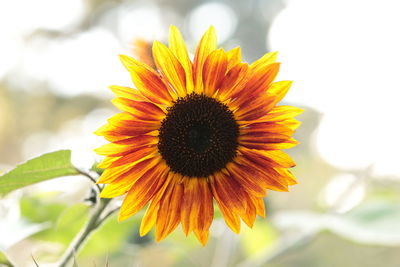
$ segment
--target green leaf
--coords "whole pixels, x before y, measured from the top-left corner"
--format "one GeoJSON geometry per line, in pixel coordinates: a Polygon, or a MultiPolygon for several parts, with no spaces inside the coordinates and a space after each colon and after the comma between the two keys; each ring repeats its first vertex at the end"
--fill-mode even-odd
{"type": "Polygon", "coordinates": [[[13,267],[14,266],[11,262],[1,250],[0,252],[0,265],[4,265],[9,267],[13,267]]]}
{"type": "Polygon", "coordinates": [[[58,196],[51,197],[40,194],[42,195],[28,196],[23,196],[20,200],[20,211],[22,216],[31,222],[38,223],[47,222],[56,223],[60,215],[64,212],[67,207],[65,203],[58,202],[54,199],[58,196]]]}
{"type": "Polygon", "coordinates": [[[19,165],[14,169],[0,177],[0,194],[6,194],[14,190],[33,184],[43,181],[63,176],[80,174],[71,163],[71,150],[61,150],[45,154],[19,165]]]}

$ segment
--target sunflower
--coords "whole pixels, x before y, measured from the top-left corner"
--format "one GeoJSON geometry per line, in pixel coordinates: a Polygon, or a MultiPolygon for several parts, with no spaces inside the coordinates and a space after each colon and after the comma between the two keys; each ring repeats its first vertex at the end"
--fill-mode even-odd
{"type": "Polygon", "coordinates": [[[290,88],[291,81],[273,82],[278,72],[280,64],[275,62],[277,53],[268,53],[250,65],[241,61],[240,47],[227,51],[216,48],[217,41],[214,28],[210,27],[201,39],[192,62],[189,56],[181,34],[175,26],[170,27],[169,48],[156,40],[152,47],[155,69],[123,54],[119,57],[130,74],[136,89],[119,86],[110,87],[117,97],[112,101],[122,112],[113,116],[96,133],[111,142],[95,150],[106,158],[98,167],[106,169],[97,183],[107,184],[101,193],[102,198],[112,198],[126,194],[119,213],[119,221],[124,220],[148,205],[140,227],[140,234],[145,235],[156,225],[156,240],[159,241],[169,235],[180,223],[186,236],[193,231],[201,244],[206,245],[214,213],[214,199],[226,223],[235,233],[239,233],[242,221],[251,228],[257,215],[265,217],[264,197],[267,190],[288,191],[288,186],[297,182],[288,169],[296,165],[292,159],[280,149],[292,148],[298,143],[291,137],[300,123],[293,118],[303,111],[298,108],[278,104],[290,88]]]}

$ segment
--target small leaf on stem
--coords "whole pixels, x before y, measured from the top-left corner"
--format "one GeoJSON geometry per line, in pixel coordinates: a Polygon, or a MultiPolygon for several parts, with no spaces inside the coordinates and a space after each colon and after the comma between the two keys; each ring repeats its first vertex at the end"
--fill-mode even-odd
{"type": "Polygon", "coordinates": [[[9,193],[14,190],[22,188],[29,185],[54,178],[71,175],[77,175],[81,173],[71,164],[71,150],[60,150],[45,154],[19,165],[14,169],[0,177],[0,195],[9,193]]]}

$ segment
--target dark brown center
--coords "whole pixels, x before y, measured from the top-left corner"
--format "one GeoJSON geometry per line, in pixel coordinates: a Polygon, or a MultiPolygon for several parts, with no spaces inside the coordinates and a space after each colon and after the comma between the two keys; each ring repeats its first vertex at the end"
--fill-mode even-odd
{"type": "Polygon", "coordinates": [[[159,139],[158,148],[161,155],[173,172],[190,177],[206,177],[222,169],[235,158],[238,145],[239,127],[232,113],[226,105],[213,98],[200,94],[193,93],[183,98],[178,99],[168,110],[166,117],[162,122],[159,132],[159,139]]]}

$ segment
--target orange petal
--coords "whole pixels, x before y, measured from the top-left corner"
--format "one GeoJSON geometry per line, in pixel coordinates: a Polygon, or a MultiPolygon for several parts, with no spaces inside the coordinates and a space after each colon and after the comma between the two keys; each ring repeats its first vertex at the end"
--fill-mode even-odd
{"type": "Polygon", "coordinates": [[[259,198],[249,195],[251,199],[252,199],[256,209],[257,214],[262,217],[265,218],[265,207],[264,200],[263,198],[259,198]]]}
{"type": "MultiPolygon", "coordinates": [[[[105,171],[109,170],[116,176],[112,177],[110,174],[108,177],[106,176],[102,179],[112,179],[112,183],[108,184],[100,193],[100,197],[105,198],[111,198],[125,194],[140,177],[145,173],[151,169],[155,169],[157,164],[161,160],[157,157],[156,159],[152,158],[150,164],[146,164],[144,167],[137,164],[132,167],[132,164],[129,163],[130,169],[126,170],[123,165],[123,168],[110,168],[105,171]]],[[[108,175],[104,171],[103,175],[108,175]]]]}
{"type": "Polygon", "coordinates": [[[183,98],[186,94],[186,74],[184,69],[181,64],[176,57],[171,51],[168,47],[157,41],[153,42],[153,55],[157,68],[161,71],[168,81],[176,91],[177,95],[183,98]]]}
{"type": "Polygon", "coordinates": [[[181,212],[181,208],[183,197],[183,186],[181,183],[177,183],[175,178],[175,181],[171,182],[160,201],[160,208],[158,212],[157,218],[156,237],[157,242],[163,239],[168,235],[178,226],[180,222],[181,212]]]}
{"type": "MultiPolygon", "coordinates": [[[[249,177],[253,177],[252,179],[256,180],[259,185],[263,188],[277,191],[281,191],[288,192],[288,181],[277,172],[275,171],[273,167],[266,165],[259,165],[258,162],[253,162],[252,158],[248,158],[247,155],[244,155],[238,159],[238,163],[244,168],[248,167],[247,168],[247,174],[249,177]]],[[[259,197],[264,197],[259,195],[253,194],[254,196],[259,197]]]]}
{"type": "Polygon", "coordinates": [[[194,89],[192,68],[192,63],[189,58],[187,49],[181,34],[177,27],[176,27],[172,25],[170,27],[169,44],[169,48],[179,61],[184,69],[186,74],[186,85],[187,93],[190,94],[194,89]]]}
{"type": "Polygon", "coordinates": [[[242,106],[246,106],[253,102],[255,98],[261,94],[266,92],[272,82],[276,77],[279,71],[280,63],[274,63],[264,67],[257,71],[253,71],[244,89],[246,93],[245,95],[241,91],[237,91],[231,96],[238,99],[234,104],[239,107],[242,106]]]}
{"type": "Polygon", "coordinates": [[[146,211],[141,223],[140,230],[140,235],[143,236],[147,234],[155,224],[157,220],[158,214],[158,212],[160,208],[160,201],[164,196],[164,194],[166,190],[171,182],[174,174],[171,172],[169,172],[166,180],[161,188],[156,194],[152,200],[146,211]]]}
{"type": "Polygon", "coordinates": [[[100,194],[100,197],[103,198],[112,198],[123,195],[131,188],[132,184],[132,183],[125,182],[123,183],[114,184],[109,184],[105,186],[100,194]]]}
{"type": "Polygon", "coordinates": [[[245,203],[243,203],[244,193],[241,185],[234,179],[223,172],[217,172],[214,176],[210,177],[210,184],[212,188],[214,196],[217,195],[220,200],[224,203],[226,207],[236,212],[241,212],[245,211],[245,203]]]}
{"type": "Polygon", "coordinates": [[[184,196],[182,205],[181,210],[181,219],[183,231],[187,235],[194,230],[197,237],[202,243],[206,242],[207,235],[205,234],[208,230],[211,224],[213,215],[212,201],[212,197],[209,189],[207,180],[203,178],[187,178],[187,176],[184,180],[184,196]]]}
{"type": "Polygon", "coordinates": [[[276,96],[276,100],[275,98],[276,104],[280,102],[287,93],[289,90],[292,84],[292,81],[281,81],[273,83],[272,83],[267,90],[267,92],[276,96]]]}
{"type": "Polygon", "coordinates": [[[110,127],[119,128],[118,132],[123,132],[129,135],[133,134],[137,132],[146,132],[155,130],[159,128],[161,124],[159,121],[138,120],[138,119],[131,114],[127,112],[123,112],[115,115],[111,117],[108,121],[110,125],[110,127]],[[141,129],[146,130],[144,131],[140,131],[141,129]]]}
{"type": "Polygon", "coordinates": [[[209,231],[213,218],[214,213],[213,204],[213,199],[209,185],[208,180],[200,178],[198,181],[198,192],[200,209],[199,212],[199,216],[193,219],[197,225],[194,229],[194,233],[200,242],[204,247],[207,242],[209,231]]]}
{"type": "MultiPolygon", "coordinates": [[[[218,192],[216,191],[214,186],[210,186],[214,197],[217,203],[226,223],[232,230],[234,232],[238,234],[240,231],[240,219],[237,213],[232,211],[233,210],[226,206],[225,202],[220,198],[218,192]]],[[[214,181],[218,178],[214,177],[213,176],[213,181],[214,181]]]]}
{"type": "Polygon", "coordinates": [[[296,166],[295,162],[291,159],[289,155],[288,155],[282,151],[278,150],[263,151],[259,150],[254,150],[250,149],[240,148],[241,153],[246,156],[246,158],[250,159],[254,162],[256,162],[262,166],[278,167],[285,168],[290,168],[296,166]]]}
{"type": "Polygon", "coordinates": [[[96,166],[99,168],[103,168],[103,169],[107,168],[115,161],[121,157],[107,157],[103,159],[102,162],[101,162],[96,166]]]}
{"type": "Polygon", "coordinates": [[[287,127],[288,127],[294,131],[301,125],[301,122],[297,120],[292,118],[293,119],[290,119],[283,121],[280,122],[281,124],[286,126],[287,127]]]}
{"type": "Polygon", "coordinates": [[[181,210],[181,219],[183,231],[187,236],[195,227],[195,225],[191,218],[197,218],[199,214],[200,207],[196,189],[197,183],[198,178],[190,178],[186,177],[184,180],[184,196],[182,205],[181,210]]]}
{"type": "Polygon", "coordinates": [[[234,94],[238,91],[241,91],[247,83],[247,82],[249,78],[249,68],[247,64],[245,63],[239,63],[230,69],[227,73],[223,80],[219,90],[218,93],[218,97],[221,102],[224,102],[234,94]]]}
{"type": "Polygon", "coordinates": [[[244,197],[243,202],[247,203],[246,204],[246,208],[245,212],[239,214],[242,219],[248,226],[248,227],[252,228],[254,224],[254,222],[256,218],[256,208],[254,204],[252,199],[251,199],[249,194],[244,194],[244,197]]]}
{"type": "Polygon", "coordinates": [[[147,135],[140,135],[135,137],[129,138],[111,143],[106,144],[94,150],[98,154],[100,155],[116,157],[121,156],[134,152],[146,146],[151,146],[157,144],[158,138],[153,136],[147,135]]]}
{"type": "Polygon", "coordinates": [[[163,164],[149,170],[140,177],[134,184],[128,192],[124,200],[120,209],[119,216],[118,220],[121,221],[126,219],[136,213],[141,209],[149,202],[162,186],[165,182],[167,177],[167,165],[163,164]]]}
{"type": "MultiPolygon", "coordinates": [[[[120,128],[115,127],[108,123],[98,128],[95,132],[96,135],[102,136],[107,140],[111,142],[112,142],[125,139],[130,137],[129,135],[123,134],[119,132],[120,128]]],[[[142,134],[147,133],[142,130],[141,131],[139,134],[142,134]]]]}
{"type": "Polygon", "coordinates": [[[297,181],[293,174],[287,169],[285,168],[274,168],[274,170],[278,172],[280,175],[286,179],[289,185],[293,185],[297,184],[297,181]]]}
{"type": "Polygon", "coordinates": [[[217,39],[214,27],[211,26],[206,32],[203,36],[197,48],[194,59],[194,63],[193,67],[194,73],[194,89],[196,93],[203,92],[203,83],[202,76],[203,65],[206,59],[210,53],[216,49],[217,43],[217,39]]]}
{"type": "Polygon", "coordinates": [[[228,61],[228,70],[229,70],[233,67],[242,62],[241,55],[241,48],[239,47],[235,47],[234,49],[230,50],[226,53],[228,61]]]}
{"type": "Polygon", "coordinates": [[[240,128],[241,134],[262,133],[281,134],[286,136],[289,137],[293,135],[294,131],[293,127],[288,126],[283,123],[271,122],[253,122],[255,123],[250,123],[240,128]]]}
{"type": "Polygon", "coordinates": [[[164,83],[158,73],[156,72],[150,67],[128,56],[120,55],[121,61],[125,62],[124,64],[130,72],[132,80],[137,88],[146,98],[152,102],[159,104],[170,104],[172,100],[168,87],[164,83]]]}
{"type": "Polygon", "coordinates": [[[128,112],[138,119],[141,120],[157,121],[161,121],[165,116],[164,111],[156,105],[150,102],[139,101],[135,101],[130,99],[118,97],[112,100],[113,104],[120,109],[124,111],[128,112]]]}
{"type": "Polygon", "coordinates": [[[141,237],[147,234],[152,228],[155,224],[157,219],[157,214],[160,207],[160,206],[159,202],[154,202],[154,200],[153,199],[151,203],[148,207],[142,219],[139,232],[141,237]]]}
{"type": "Polygon", "coordinates": [[[291,137],[294,131],[294,130],[287,126],[275,123],[256,123],[252,124],[249,124],[246,128],[242,129],[239,138],[239,143],[244,146],[251,149],[267,150],[282,149],[290,148],[295,146],[298,142],[291,137]]]}
{"type": "Polygon", "coordinates": [[[279,106],[276,106],[271,109],[266,115],[258,120],[259,121],[263,121],[278,122],[283,121],[294,118],[296,116],[300,114],[304,111],[303,109],[291,106],[283,105],[279,106]]]}
{"type": "MultiPolygon", "coordinates": [[[[107,184],[115,181],[117,182],[125,178],[129,179],[129,177],[134,177],[134,179],[141,176],[144,172],[158,164],[161,158],[155,155],[151,155],[144,158],[138,162],[134,162],[119,166],[112,168],[110,167],[112,164],[106,169],[104,171],[97,183],[107,184]]],[[[117,160],[121,157],[118,157],[117,160]]],[[[115,162],[116,160],[112,161],[115,162]]]]}
{"type": "Polygon", "coordinates": [[[205,60],[202,73],[203,77],[204,93],[208,96],[212,96],[220,87],[222,82],[225,77],[225,74],[227,66],[227,59],[225,53],[221,48],[210,53],[206,60],[205,60]]]}
{"type": "Polygon", "coordinates": [[[289,149],[295,147],[298,143],[297,141],[292,138],[283,141],[275,139],[271,141],[269,138],[269,143],[259,143],[242,141],[241,144],[242,145],[247,148],[251,149],[264,150],[276,150],[289,149]]]}
{"type": "Polygon", "coordinates": [[[121,157],[117,160],[112,163],[109,168],[112,168],[127,164],[132,164],[140,160],[142,160],[147,156],[153,155],[157,153],[158,153],[158,151],[156,145],[151,146],[147,147],[142,147],[142,148],[121,157]]]}
{"type": "Polygon", "coordinates": [[[116,96],[130,99],[138,101],[146,101],[146,99],[143,95],[142,96],[138,90],[128,87],[113,85],[111,86],[109,86],[109,88],[116,96]]]}
{"type": "Polygon", "coordinates": [[[255,72],[259,71],[262,68],[273,63],[275,63],[277,55],[277,52],[271,52],[269,53],[268,53],[263,56],[262,57],[251,64],[251,69],[255,72]]]}
{"type": "Polygon", "coordinates": [[[117,142],[137,136],[141,135],[148,134],[156,130],[160,127],[160,122],[153,122],[134,120],[125,121],[124,119],[119,121],[111,122],[105,125],[98,129],[95,133],[98,135],[104,136],[106,140],[113,142],[117,142]]]}
{"type": "Polygon", "coordinates": [[[261,96],[249,96],[247,100],[241,103],[236,101],[230,104],[230,106],[235,107],[234,110],[235,115],[237,118],[237,120],[244,121],[250,121],[259,119],[262,117],[267,115],[270,110],[274,107],[275,103],[274,101],[275,99],[273,95],[265,94],[261,96]]]}
{"type": "Polygon", "coordinates": [[[255,172],[255,170],[251,169],[251,165],[247,166],[242,165],[236,162],[232,162],[227,164],[226,168],[229,172],[232,178],[236,180],[240,184],[241,184],[246,191],[258,197],[262,197],[266,195],[265,182],[255,172]],[[253,175],[248,174],[252,173],[253,175]]]}

